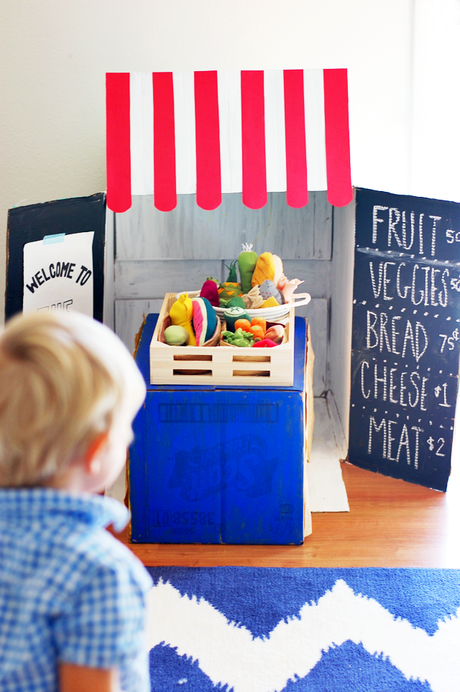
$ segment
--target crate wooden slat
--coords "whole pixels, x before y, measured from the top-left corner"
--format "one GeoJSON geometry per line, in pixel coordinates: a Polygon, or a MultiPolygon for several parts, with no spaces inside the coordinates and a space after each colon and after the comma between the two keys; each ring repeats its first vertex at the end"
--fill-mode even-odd
{"type": "Polygon", "coordinates": [[[272,386],[293,386],[294,346],[294,326],[295,308],[291,309],[286,327],[286,342],[274,348],[258,349],[249,349],[217,346],[213,347],[183,346],[171,346],[161,342],[160,337],[162,324],[176,298],[176,294],[168,293],[165,297],[150,345],[150,384],[205,385],[236,385],[261,387],[272,386]]]}

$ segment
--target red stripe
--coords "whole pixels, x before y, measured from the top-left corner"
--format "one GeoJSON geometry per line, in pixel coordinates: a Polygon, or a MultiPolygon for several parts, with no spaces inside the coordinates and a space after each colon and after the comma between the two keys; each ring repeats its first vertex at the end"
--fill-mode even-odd
{"type": "Polygon", "coordinates": [[[107,206],[114,212],[122,213],[131,207],[131,173],[130,150],[130,73],[106,73],[106,159],[107,181],[107,206]]]}
{"type": "Polygon", "coordinates": [[[175,208],[177,203],[176,184],[175,137],[174,110],[173,77],[172,72],[164,72],[160,73],[153,73],[154,129],[154,206],[161,211],[170,211],[175,208]]]}
{"type": "Polygon", "coordinates": [[[285,133],[286,145],[286,175],[287,181],[286,202],[291,207],[300,208],[308,204],[307,166],[306,159],[305,111],[303,70],[284,70],[285,133]]]}
{"type": "Polygon", "coordinates": [[[242,197],[244,205],[253,209],[259,209],[267,203],[265,135],[264,90],[264,71],[241,71],[242,143],[242,174],[243,188],[242,197]]]}
{"type": "Polygon", "coordinates": [[[328,200],[333,206],[346,206],[352,199],[353,194],[351,182],[349,131],[347,69],[326,69],[323,71],[324,83],[325,123],[328,200]]]}
{"type": "Polygon", "coordinates": [[[222,202],[219,120],[217,71],[194,72],[195,102],[196,146],[196,168],[197,176],[196,199],[198,206],[206,210],[212,210],[218,207],[222,202]]]}

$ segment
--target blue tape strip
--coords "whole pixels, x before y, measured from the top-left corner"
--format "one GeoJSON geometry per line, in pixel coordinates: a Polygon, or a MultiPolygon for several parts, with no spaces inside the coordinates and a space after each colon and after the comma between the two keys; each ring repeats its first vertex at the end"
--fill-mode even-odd
{"type": "Polygon", "coordinates": [[[61,234],[57,234],[44,236],[43,240],[43,244],[52,244],[64,242],[65,234],[66,233],[59,233],[61,234]]]}

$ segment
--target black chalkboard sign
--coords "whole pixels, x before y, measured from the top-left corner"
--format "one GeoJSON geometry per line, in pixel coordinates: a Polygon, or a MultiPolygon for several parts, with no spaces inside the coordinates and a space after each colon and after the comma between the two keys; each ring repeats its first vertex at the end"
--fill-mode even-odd
{"type": "Polygon", "coordinates": [[[356,193],[356,236],[354,282],[349,461],[361,467],[442,491],[446,491],[450,470],[455,412],[458,387],[460,340],[460,204],[360,189],[356,193]]]}
{"type": "Polygon", "coordinates": [[[72,198],[13,208],[8,212],[7,267],[5,304],[5,320],[23,310],[24,294],[24,284],[28,285],[31,291],[39,292],[42,285],[57,283],[55,277],[61,278],[64,274],[72,281],[84,285],[90,273],[93,287],[93,317],[101,322],[103,317],[104,267],[105,229],[106,210],[105,193],[98,193],[87,197],[72,198]],[[91,270],[80,266],[72,266],[72,262],[52,263],[43,263],[35,275],[24,278],[24,252],[27,245],[46,239],[59,239],[69,235],[92,233],[91,253],[92,265],[91,270]]]}

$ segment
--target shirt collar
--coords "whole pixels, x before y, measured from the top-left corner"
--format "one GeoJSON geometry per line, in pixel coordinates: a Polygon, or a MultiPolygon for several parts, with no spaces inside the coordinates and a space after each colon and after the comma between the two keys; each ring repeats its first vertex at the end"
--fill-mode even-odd
{"type": "Polygon", "coordinates": [[[0,519],[6,519],[10,522],[24,519],[29,521],[50,514],[54,515],[59,514],[72,515],[76,520],[93,527],[105,527],[112,523],[116,531],[121,531],[128,523],[130,514],[126,507],[116,500],[110,497],[87,494],[73,494],[65,491],[48,488],[2,488],[0,492],[0,519]]]}

